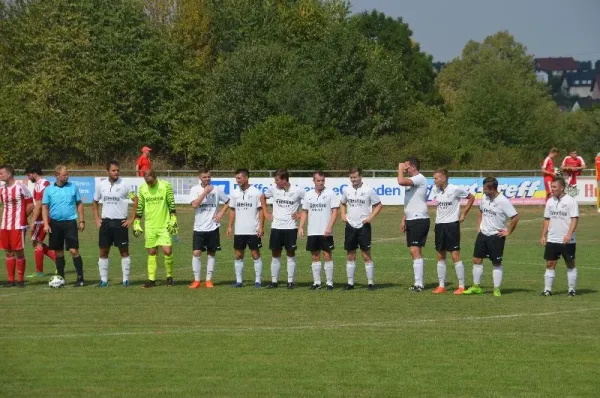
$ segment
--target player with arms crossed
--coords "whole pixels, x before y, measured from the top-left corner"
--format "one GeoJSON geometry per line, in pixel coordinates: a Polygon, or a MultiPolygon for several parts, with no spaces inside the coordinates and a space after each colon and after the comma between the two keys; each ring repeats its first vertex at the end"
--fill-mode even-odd
{"type": "Polygon", "coordinates": [[[383,206],[380,199],[374,189],[362,181],[362,169],[355,167],[349,170],[350,186],[346,186],[342,190],[341,205],[341,220],[346,223],[345,230],[344,248],[347,253],[347,262],[346,267],[348,282],[343,290],[353,290],[355,286],[354,278],[356,266],[356,250],[360,248],[362,257],[364,262],[367,280],[367,287],[370,291],[375,289],[374,280],[374,265],[371,254],[371,244],[372,230],[371,223],[381,210],[383,206]]]}
{"type": "Polygon", "coordinates": [[[455,269],[458,280],[458,287],[454,292],[455,295],[461,295],[465,289],[464,265],[460,257],[460,225],[465,219],[473,204],[475,197],[464,189],[453,184],[448,184],[448,171],[445,169],[437,169],[433,175],[435,187],[434,191],[437,208],[435,226],[435,243],[437,255],[437,268],[439,285],[432,293],[436,294],[445,293],[446,267],[446,253],[450,252],[453,261],[455,265],[455,269]],[[463,198],[467,198],[467,202],[461,215],[460,213],[460,203],[463,198]]]}
{"type": "Polygon", "coordinates": [[[565,181],[561,178],[557,178],[551,183],[552,194],[552,198],[546,203],[542,230],[541,243],[545,247],[544,258],[546,260],[545,283],[544,291],[540,294],[543,296],[552,296],[552,288],[555,276],[555,269],[558,259],[562,256],[567,266],[568,296],[576,296],[577,270],[575,264],[575,255],[576,251],[575,232],[579,218],[579,209],[576,200],[565,193],[565,181]]]}
{"type": "Polygon", "coordinates": [[[420,164],[418,159],[414,157],[409,157],[404,163],[400,163],[398,167],[398,184],[405,187],[404,214],[402,219],[400,228],[403,233],[406,233],[406,242],[413,260],[414,280],[414,285],[409,288],[414,292],[421,292],[424,288],[424,263],[421,249],[425,246],[430,226],[430,222],[427,205],[427,194],[428,188],[427,179],[419,172],[420,164]],[[410,177],[404,177],[405,172],[410,177]]]}
{"type": "Polygon", "coordinates": [[[586,166],[585,162],[582,157],[577,155],[577,151],[574,150],[570,152],[568,156],[564,158],[561,166],[561,170],[566,171],[568,178],[568,185],[566,191],[571,196],[577,196],[578,191],[577,186],[577,176],[581,175],[581,172],[586,166]]]}
{"type": "Polygon", "coordinates": [[[34,205],[30,227],[31,227],[31,239],[34,249],[34,258],[36,266],[36,273],[28,275],[27,278],[38,277],[45,277],[43,269],[44,256],[49,257],[54,263],[56,259],[55,252],[51,250],[43,243],[46,235],[43,227],[42,210],[42,204],[43,192],[51,183],[44,178],[40,165],[30,165],[25,172],[30,181],[34,183],[33,194],[34,205]]]}
{"type": "Polygon", "coordinates": [[[25,232],[28,225],[27,218],[33,208],[33,200],[30,192],[26,186],[18,182],[14,178],[14,167],[5,164],[0,166],[0,180],[3,184],[0,187],[0,202],[3,206],[2,218],[0,222],[0,250],[4,250],[6,255],[5,260],[8,279],[4,287],[25,287],[24,276],[26,265],[26,260],[24,254],[24,242],[25,232]],[[17,283],[15,283],[15,268],[17,272],[17,283]]]}
{"type": "Polygon", "coordinates": [[[219,223],[229,206],[229,196],[219,187],[211,185],[211,171],[207,168],[200,168],[199,175],[200,184],[193,186],[190,191],[191,205],[195,210],[193,241],[193,249],[192,268],[194,277],[194,281],[189,286],[190,289],[196,289],[201,287],[201,256],[203,251],[207,253],[207,259],[205,288],[213,288],[212,277],[214,272],[216,252],[221,250],[220,240],[219,223]],[[225,203],[219,212],[218,207],[219,203],[225,203]]]}
{"type": "Polygon", "coordinates": [[[321,289],[321,251],[323,252],[325,273],[326,277],[326,286],[327,290],[333,290],[334,286],[333,283],[334,265],[332,255],[332,250],[334,249],[333,228],[337,218],[338,209],[340,204],[339,198],[334,191],[325,187],[325,175],[322,171],[318,170],[313,173],[314,190],[310,191],[305,195],[298,233],[299,238],[304,236],[304,227],[308,217],[308,225],[306,250],[311,252],[312,258],[313,285],[311,287],[312,291],[321,289]]]}
{"type": "Polygon", "coordinates": [[[122,280],[122,285],[128,288],[131,263],[129,252],[129,241],[128,228],[134,222],[138,201],[132,186],[125,183],[120,177],[120,164],[116,161],[109,161],[106,167],[109,177],[100,181],[96,187],[92,204],[92,209],[96,225],[99,230],[99,257],[98,264],[100,276],[99,288],[108,286],[109,257],[110,249],[113,245],[118,248],[121,256],[122,280]],[[132,215],[128,219],[128,207],[129,199],[133,199],[133,208],[132,215]],[[102,200],[102,213],[100,216],[99,205],[102,200]]]}
{"type": "Polygon", "coordinates": [[[487,257],[491,260],[493,267],[493,283],[494,287],[493,294],[497,297],[501,296],[501,285],[503,274],[503,253],[506,239],[515,229],[520,218],[514,207],[506,197],[498,192],[498,180],[493,177],[488,177],[483,180],[483,197],[480,204],[480,213],[478,219],[478,233],[475,244],[473,259],[473,285],[462,293],[466,295],[484,294],[480,285],[483,272],[483,259],[487,257]],[[511,218],[508,228],[504,225],[507,218],[511,218]]]}
{"type": "Polygon", "coordinates": [[[296,265],[295,252],[297,248],[297,236],[298,232],[297,227],[296,220],[300,218],[300,214],[297,211],[305,194],[305,190],[301,188],[291,185],[289,181],[289,173],[284,169],[278,169],[275,174],[274,180],[275,184],[265,191],[261,197],[261,205],[266,219],[272,222],[270,237],[269,242],[269,247],[272,253],[271,271],[272,283],[266,287],[270,289],[278,287],[278,279],[281,266],[281,259],[282,249],[286,248],[287,262],[288,289],[293,289],[295,286],[295,271],[296,265]],[[266,199],[272,198],[273,214],[268,213],[266,199]]]}
{"type": "Polygon", "coordinates": [[[246,247],[250,248],[252,257],[254,261],[255,281],[254,287],[259,289],[262,285],[262,269],[263,265],[259,250],[262,246],[261,237],[263,236],[264,224],[264,216],[260,199],[261,195],[257,188],[249,184],[249,171],[246,169],[238,169],[235,176],[238,187],[232,194],[230,198],[227,236],[232,237],[235,222],[234,247],[234,253],[235,257],[234,266],[236,281],[233,287],[242,287],[244,262],[244,254],[246,247]]]}
{"type": "Polygon", "coordinates": [[[552,196],[551,189],[551,184],[553,180],[557,175],[556,174],[557,169],[555,168],[554,159],[559,154],[558,149],[553,147],[549,152],[547,156],[544,160],[542,164],[542,173],[544,177],[544,185],[546,193],[546,202],[552,196]]]}
{"type": "Polygon", "coordinates": [[[147,267],[148,271],[148,280],[141,288],[152,288],[156,286],[157,250],[160,246],[163,253],[168,287],[173,286],[173,278],[172,235],[178,235],[178,228],[173,189],[169,182],[157,178],[154,170],[144,170],[144,183],[138,188],[138,205],[136,211],[136,218],[133,224],[133,232],[136,237],[144,232],[141,226],[141,218],[145,217],[145,246],[148,251],[147,267]]]}

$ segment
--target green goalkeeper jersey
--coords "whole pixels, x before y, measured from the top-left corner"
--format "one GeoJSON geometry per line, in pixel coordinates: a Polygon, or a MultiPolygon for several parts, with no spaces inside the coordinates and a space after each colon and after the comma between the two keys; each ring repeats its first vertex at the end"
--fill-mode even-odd
{"type": "Polygon", "coordinates": [[[173,189],[169,182],[162,180],[158,180],[154,186],[150,186],[146,183],[142,184],[138,191],[138,205],[136,213],[137,217],[145,216],[145,229],[152,229],[166,228],[171,213],[175,213],[175,203],[173,189]]]}

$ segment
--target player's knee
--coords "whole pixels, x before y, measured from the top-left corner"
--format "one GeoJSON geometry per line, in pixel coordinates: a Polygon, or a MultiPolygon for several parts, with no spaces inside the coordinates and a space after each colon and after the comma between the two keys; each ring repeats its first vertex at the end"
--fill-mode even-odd
{"type": "Polygon", "coordinates": [[[172,251],[171,247],[163,247],[162,250],[164,255],[169,256],[171,255],[172,251]]]}
{"type": "Polygon", "coordinates": [[[352,251],[353,252],[348,252],[347,255],[347,260],[350,261],[355,261],[356,257],[356,252],[352,251]]]}
{"type": "Polygon", "coordinates": [[[193,256],[196,257],[200,257],[202,255],[202,251],[198,250],[193,250],[193,256]]]}
{"type": "MultiPolygon", "coordinates": [[[[458,251],[453,251],[451,255],[452,257],[453,262],[459,262],[461,260],[460,256],[460,252],[458,251]]],[[[445,260],[445,257],[444,258],[445,260]]]]}
{"type": "MultiPolygon", "coordinates": [[[[555,269],[556,265],[556,261],[547,261],[546,266],[547,269],[555,269]]],[[[568,264],[567,265],[568,267],[568,264]]]]}
{"type": "Polygon", "coordinates": [[[368,262],[372,261],[371,260],[370,252],[361,252],[361,254],[363,261],[368,262]]]}
{"type": "Polygon", "coordinates": [[[294,257],[295,255],[295,251],[293,250],[287,250],[286,253],[287,257],[294,257]]]}
{"type": "Polygon", "coordinates": [[[217,256],[216,255],[216,252],[214,251],[207,251],[207,255],[213,257],[217,256]]]}
{"type": "MultiPolygon", "coordinates": [[[[260,259],[261,255],[260,257],[260,252],[257,250],[253,250],[251,253],[254,260],[256,260],[260,259]]],[[[243,257],[243,252],[242,254],[242,259],[243,257]]]]}
{"type": "Polygon", "coordinates": [[[7,259],[11,259],[15,257],[13,251],[6,250],[5,253],[6,260],[7,259]]]}
{"type": "Polygon", "coordinates": [[[483,263],[483,259],[479,258],[473,257],[473,263],[477,265],[481,265],[483,263]]]}
{"type": "Polygon", "coordinates": [[[282,251],[280,250],[272,250],[272,257],[278,258],[281,257],[282,251]]]}
{"type": "Polygon", "coordinates": [[[15,251],[14,252],[14,256],[19,259],[23,258],[24,256],[24,250],[17,250],[15,251]]]}
{"type": "Polygon", "coordinates": [[[72,257],[79,257],[80,255],[79,250],[77,249],[69,249],[69,251],[72,257]]]}
{"type": "Polygon", "coordinates": [[[332,261],[332,253],[330,252],[324,252],[324,259],[327,263],[328,262],[332,261]]]}

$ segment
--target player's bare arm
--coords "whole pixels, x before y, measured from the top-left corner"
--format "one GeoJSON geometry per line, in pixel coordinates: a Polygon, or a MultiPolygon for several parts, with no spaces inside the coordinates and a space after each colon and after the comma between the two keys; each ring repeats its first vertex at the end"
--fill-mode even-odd
{"type": "Polygon", "coordinates": [[[500,231],[498,233],[499,236],[502,236],[507,237],[513,233],[518,223],[519,219],[519,215],[517,213],[516,215],[510,218],[510,222],[508,228],[500,231]]]}
{"type": "Polygon", "coordinates": [[[340,204],[340,208],[341,218],[342,222],[346,223],[347,221],[347,210],[346,206],[348,206],[344,203],[342,203],[340,204]]]}
{"type": "Polygon", "coordinates": [[[261,205],[264,218],[269,221],[271,222],[273,221],[273,217],[271,213],[268,212],[267,204],[266,199],[266,197],[263,193],[260,198],[261,205]]]}
{"type": "Polygon", "coordinates": [[[572,217],[571,220],[568,232],[567,233],[564,237],[563,239],[563,243],[566,244],[570,243],[570,242],[578,224],[579,217],[572,217]]]}
{"type": "Polygon", "coordinates": [[[260,209],[259,207],[259,214],[258,212],[259,219],[259,223],[258,227],[257,234],[258,237],[262,237],[264,234],[264,223],[265,219],[264,214],[261,207],[260,209]]]}
{"type": "Polygon", "coordinates": [[[42,209],[42,206],[41,201],[36,201],[32,213],[30,228],[33,230],[35,226],[35,222],[39,217],[41,213],[42,209]]]}
{"type": "Polygon", "coordinates": [[[213,185],[207,185],[197,198],[192,201],[191,204],[193,208],[195,208],[199,207],[202,202],[206,197],[213,189],[213,185]]]}
{"type": "Polygon", "coordinates": [[[77,204],[77,210],[79,221],[78,225],[79,224],[78,228],[80,232],[85,230],[85,224],[84,207],[82,201],[78,201],[77,204]]]}
{"type": "Polygon", "coordinates": [[[51,229],[49,223],[49,210],[48,205],[43,204],[42,207],[42,218],[44,226],[44,230],[46,233],[50,233],[51,231],[51,229]]]}
{"type": "Polygon", "coordinates": [[[233,233],[233,227],[235,219],[235,208],[231,207],[229,210],[228,224],[226,234],[229,237],[231,237],[233,233]]]}
{"type": "Polygon", "coordinates": [[[99,202],[94,200],[93,202],[92,200],[92,211],[97,228],[100,228],[102,223],[101,218],[99,211],[99,202]]]}
{"type": "Polygon", "coordinates": [[[222,218],[229,208],[229,200],[226,202],[225,202],[221,210],[215,215],[214,220],[215,222],[219,222],[222,218]]]}
{"type": "Polygon", "coordinates": [[[478,214],[478,219],[476,229],[477,233],[481,232],[480,231],[482,219],[482,213],[481,210],[478,214]]]}
{"type": "Polygon", "coordinates": [[[406,231],[406,217],[404,214],[401,220],[400,227],[400,231],[403,233],[407,232],[406,231]]]}
{"type": "Polygon", "coordinates": [[[331,211],[330,220],[328,225],[324,233],[325,236],[331,236],[333,228],[337,220],[338,212],[338,208],[332,208],[331,211]]]}
{"type": "Polygon", "coordinates": [[[549,227],[550,219],[546,218],[544,218],[542,226],[542,231],[541,235],[540,242],[542,246],[545,246],[547,242],[547,234],[549,227]]]}
{"type": "Polygon", "coordinates": [[[464,207],[463,211],[460,217],[459,221],[461,224],[465,220],[467,215],[471,209],[475,199],[475,196],[469,193],[467,197],[467,202],[464,207]]]}
{"type": "Polygon", "coordinates": [[[123,221],[122,224],[123,227],[128,228],[132,225],[135,219],[136,210],[138,205],[138,200],[139,200],[137,195],[133,195],[132,199],[133,203],[132,208],[132,212],[131,217],[126,220],[123,221]]]}
{"type": "Polygon", "coordinates": [[[404,174],[407,168],[408,167],[407,162],[400,162],[398,166],[398,175],[397,180],[399,185],[402,186],[410,186],[414,185],[412,180],[409,178],[404,177],[404,174]]]}
{"type": "Polygon", "coordinates": [[[380,201],[377,205],[375,205],[373,209],[371,214],[364,220],[363,219],[363,224],[367,224],[372,222],[377,215],[379,214],[382,209],[383,205],[380,201]]]}
{"type": "Polygon", "coordinates": [[[304,235],[304,226],[306,222],[308,213],[308,210],[302,210],[300,214],[300,220],[298,230],[298,237],[303,237],[304,235]]]}

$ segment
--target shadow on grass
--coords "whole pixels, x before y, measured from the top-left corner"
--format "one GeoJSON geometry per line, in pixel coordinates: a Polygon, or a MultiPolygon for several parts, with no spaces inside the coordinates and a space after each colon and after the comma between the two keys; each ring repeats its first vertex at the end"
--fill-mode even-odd
{"type": "Polygon", "coordinates": [[[501,289],[502,295],[504,295],[516,293],[526,293],[534,291],[530,289],[520,288],[503,288],[501,289]]]}

